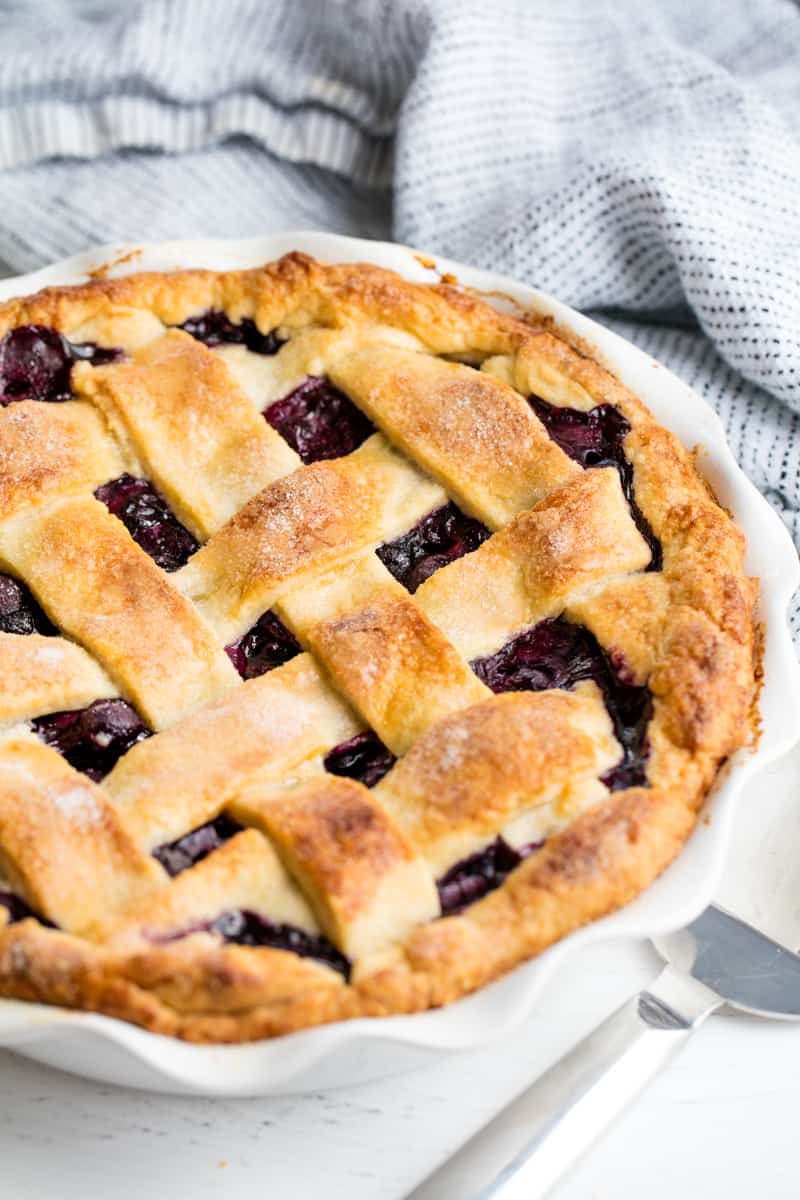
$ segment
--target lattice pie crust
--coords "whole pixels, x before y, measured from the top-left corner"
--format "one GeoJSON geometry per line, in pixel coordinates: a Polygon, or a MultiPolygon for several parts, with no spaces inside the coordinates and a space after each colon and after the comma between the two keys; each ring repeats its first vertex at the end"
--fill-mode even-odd
{"type": "Polygon", "coordinates": [[[0,306],[0,772],[0,994],[99,1011],[196,1042],[262,1038],[337,1019],[421,1011],[470,993],[577,927],[628,902],[670,862],[685,840],[721,761],[745,740],[754,684],[752,611],[756,585],[743,574],[743,537],[700,478],[691,456],[608,371],[545,324],[501,314],[456,285],[418,286],[370,265],[326,266],[294,253],[256,271],[144,274],[50,290],[0,306]]]}

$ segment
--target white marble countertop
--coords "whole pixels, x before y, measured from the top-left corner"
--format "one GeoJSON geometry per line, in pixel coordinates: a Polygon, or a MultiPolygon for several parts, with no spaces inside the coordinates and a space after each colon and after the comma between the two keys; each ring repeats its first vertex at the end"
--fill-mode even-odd
{"type": "MultiPolygon", "coordinates": [[[[655,976],[658,960],[647,944],[594,946],[575,956],[551,982],[538,1011],[524,1030],[488,1049],[443,1060],[433,1068],[351,1090],[264,1100],[204,1100],[124,1091],[69,1076],[0,1052],[0,1196],[13,1200],[140,1200],[145,1197],[203,1200],[250,1200],[254,1195],[303,1200],[324,1194],[327,1200],[396,1200],[454,1146],[618,1003],[655,976]]],[[[757,1194],[772,1200],[796,1200],[800,1190],[796,1148],[800,1026],[723,1015],[710,1020],[677,1059],[554,1194],[554,1200],[671,1200],[678,1196],[736,1200],[757,1194]]],[[[762,775],[742,802],[729,868],[718,899],[794,948],[800,946],[800,750],[762,775]]]]}

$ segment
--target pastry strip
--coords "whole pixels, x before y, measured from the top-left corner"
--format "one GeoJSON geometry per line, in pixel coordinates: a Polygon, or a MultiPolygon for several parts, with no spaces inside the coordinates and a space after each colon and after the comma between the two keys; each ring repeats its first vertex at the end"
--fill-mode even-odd
{"type": "Polygon", "coordinates": [[[494,652],[520,630],[564,610],[569,597],[578,594],[610,576],[641,570],[650,562],[651,552],[632,520],[621,489],[618,472],[612,467],[586,471],[519,516],[471,553],[443,567],[422,584],[415,594],[416,601],[468,660],[494,652]]]}
{"type": "Polygon", "coordinates": [[[414,745],[374,789],[374,793],[439,876],[458,861],[478,851],[499,834],[511,829],[510,841],[526,842],[550,835],[607,793],[597,777],[618,760],[621,750],[612,732],[611,723],[595,687],[583,684],[574,692],[509,693],[498,695],[438,723],[414,745]]]}
{"type": "Polygon", "coordinates": [[[369,790],[355,781],[327,775],[287,791],[250,786],[230,810],[236,815],[257,823],[271,836],[285,863],[305,891],[325,933],[348,957],[356,958],[385,945],[401,940],[416,924],[433,919],[439,912],[438,895],[429,869],[369,790]]]}
{"type": "Polygon", "coordinates": [[[437,479],[464,511],[496,529],[580,472],[580,468],[551,440],[523,398],[505,383],[469,367],[399,349],[374,347],[356,352],[332,365],[329,376],[414,462],[437,479]]]}
{"type": "Polygon", "coordinates": [[[324,665],[338,688],[343,692],[366,722],[395,754],[403,754],[429,726],[450,713],[486,698],[490,693],[443,634],[372,552],[286,596],[278,606],[279,614],[324,665]]]}
{"type": "Polygon", "coordinates": [[[97,404],[142,466],[141,473],[155,483],[181,521],[200,539],[207,538],[267,484],[297,468],[299,457],[254,409],[220,359],[196,339],[181,331],[172,330],[133,353],[130,361],[92,368],[86,363],[78,363],[71,374],[74,389],[97,404]]]}
{"type": "Polygon", "coordinates": [[[83,648],[62,638],[33,634],[24,636],[0,632],[0,723],[20,721],[48,713],[83,708],[96,699],[116,697],[118,690],[99,665],[83,648]]]}
{"type": "Polygon", "coordinates": [[[91,939],[99,937],[108,918],[162,886],[167,877],[161,866],[135,843],[101,788],[70,766],[55,750],[33,741],[5,742],[0,749],[0,857],[5,875],[36,911],[67,931],[91,939]]]}
{"type": "Polygon", "coordinates": [[[226,644],[241,634],[283,594],[303,584],[304,578],[359,555],[366,546],[375,546],[402,533],[445,499],[441,490],[392,449],[380,435],[373,435],[356,451],[344,458],[313,463],[266,487],[200,549],[174,577],[226,644]]]}
{"type": "Polygon", "coordinates": [[[241,685],[164,732],[138,744],[119,761],[103,783],[141,845],[149,849],[174,840],[217,816],[234,790],[254,772],[271,779],[282,777],[307,759],[358,733],[360,726],[345,704],[337,697],[310,656],[300,654],[285,665],[241,685]]]}
{"type": "Polygon", "coordinates": [[[122,524],[95,498],[74,498],[53,504],[10,522],[0,529],[0,555],[27,584],[55,624],[94,654],[120,689],[153,728],[163,728],[241,682],[223,649],[192,606],[130,536],[122,524]]]}

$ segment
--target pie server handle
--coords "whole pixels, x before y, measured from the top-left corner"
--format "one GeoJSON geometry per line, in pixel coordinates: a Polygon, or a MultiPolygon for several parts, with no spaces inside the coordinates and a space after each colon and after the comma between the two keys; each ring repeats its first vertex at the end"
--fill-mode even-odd
{"type": "Polygon", "coordinates": [[[721,996],[691,977],[667,966],[651,987],[624,1004],[517,1097],[411,1193],[406,1200],[536,1200],[543,1197],[681,1047],[704,1019],[723,1004],[721,996]]]}

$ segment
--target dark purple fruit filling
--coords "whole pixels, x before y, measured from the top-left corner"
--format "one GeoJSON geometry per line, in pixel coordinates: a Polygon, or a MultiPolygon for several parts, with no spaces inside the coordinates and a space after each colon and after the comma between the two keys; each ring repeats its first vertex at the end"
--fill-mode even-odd
{"type": "Polygon", "coordinates": [[[179,569],[198,548],[198,543],[192,535],[176,518],[165,501],[148,481],[125,474],[99,487],[94,495],[106,505],[110,512],[121,520],[135,541],[163,570],[170,572],[179,569]]]}
{"type": "Polygon", "coordinates": [[[121,350],[100,347],[92,343],[74,344],[62,334],[51,328],[39,325],[25,325],[8,331],[0,340],[0,406],[24,399],[52,402],[62,402],[71,398],[70,371],[73,364],[80,360],[87,360],[98,365],[115,361],[124,356],[121,350]]]}
{"type": "Polygon", "coordinates": [[[503,883],[512,870],[543,845],[544,841],[537,841],[516,849],[512,847],[501,837],[497,837],[487,848],[455,864],[437,883],[442,912],[442,916],[452,915],[498,887],[503,883]]]}
{"type": "Polygon", "coordinates": [[[20,897],[14,893],[0,888],[0,905],[6,909],[8,914],[8,923],[13,924],[30,917],[34,918],[41,924],[47,927],[54,928],[52,923],[38,914],[20,897]]]}
{"type": "Polygon", "coordinates": [[[175,876],[203,859],[240,831],[242,827],[225,815],[221,815],[214,820],[195,829],[174,842],[163,844],[152,851],[153,855],[171,876],[175,876]]]}
{"type": "Polygon", "coordinates": [[[24,584],[9,576],[0,574],[0,632],[24,635],[37,633],[49,636],[58,635],[58,630],[49,620],[24,584]]]}
{"type": "Polygon", "coordinates": [[[375,552],[395,578],[413,594],[423,582],[441,567],[478,548],[490,535],[490,531],[479,521],[464,514],[451,502],[430,513],[404,535],[379,547],[375,552]]]}
{"type": "Polygon", "coordinates": [[[270,405],[264,412],[265,419],[289,444],[300,456],[304,464],[346,456],[360,446],[376,429],[370,420],[342,393],[325,378],[310,376],[286,396],[270,405]]]}
{"type": "Polygon", "coordinates": [[[652,697],[648,686],[637,686],[626,681],[624,671],[617,669],[588,630],[560,617],[543,621],[518,636],[491,656],[473,661],[472,668],[481,680],[495,693],[526,690],[539,691],[554,688],[572,689],[581,680],[593,680],[600,689],[613,724],[615,734],[623,748],[623,758],[602,779],[613,792],[631,786],[647,786],[646,763],[649,752],[647,730],[652,714],[652,697]]]}
{"type": "Polygon", "coordinates": [[[330,774],[356,779],[370,789],[379,782],[395,763],[396,758],[383,744],[373,731],[365,731],[334,747],[324,758],[324,767],[330,774]]]}
{"type": "Polygon", "coordinates": [[[247,946],[266,946],[290,951],[303,957],[311,957],[326,963],[347,977],[351,966],[347,960],[325,936],[312,934],[291,925],[273,922],[257,913],[246,910],[229,910],[224,912],[209,925],[209,931],[220,934],[225,941],[247,946]]]}
{"type": "Polygon", "coordinates": [[[150,736],[151,731],[144,724],[135,709],[122,699],[96,700],[85,709],[55,713],[34,719],[31,724],[46,743],[61,753],[72,766],[96,781],[101,780],[113,767],[119,758],[135,744],[150,736]]]}
{"type": "Polygon", "coordinates": [[[278,338],[274,330],[263,335],[253,320],[247,318],[237,323],[232,322],[222,310],[210,310],[200,316],[189,319],[176,326],[210,347],[228,344],[241,344],[254,353],[269,356],[274,355],[285,342],[278,338]]]}
{"type": "Polygon", "coordinates": [[[651,551],[651,561],[647,570],[661,570],[662,552],[660,543],[635,501],[633,491],[634,477],[633,468],[624,451],[623,442],[631,427],[621,412],[614,405],[600,405],[589,411],[584,411],[553,405],[532,394],[528,399],[533,411],[545,427],[550,437],[566,454],[585,468],[615,466],[619,472],[622,488],[630,509],[632,518],[651,551]]]}
{"type": "Polygon", "coordinates": [[[548,431],[549,435],[561,449],[584,468],[613,465],[618,466],[625,457],[621,442],[630,430],[629,422],[616,407],[611,405],[602,405],[588,411],[583,411],[551,404],[532,394],[528,400],[536,415],[548,431]]]}
{"type": "Polygon", "coordinates": [[[226,652],[243,680],[259,676],[288,661],[301,652],[302,648],[291,633],[273,613],[267,611],[258,620],[255,625],[236,641],[225,647],[226,652]]]}
{"type": "Polygon", "coordinates": [[[197,932],[208,932],[218,934],[225,942],[252,947],[268,947],[292,952],[302,957],[308,957],[321,961],[339,972],[348,980],[350,971],[350,961],[338,951],[328,939],[321,935],[314,935],[291,925],[274,922],[259,914],[249,910],[234,909],[225,911],[211,922],[184,929],[163,938],[153,939],[160,941],[173,941],[197,932]]]}

